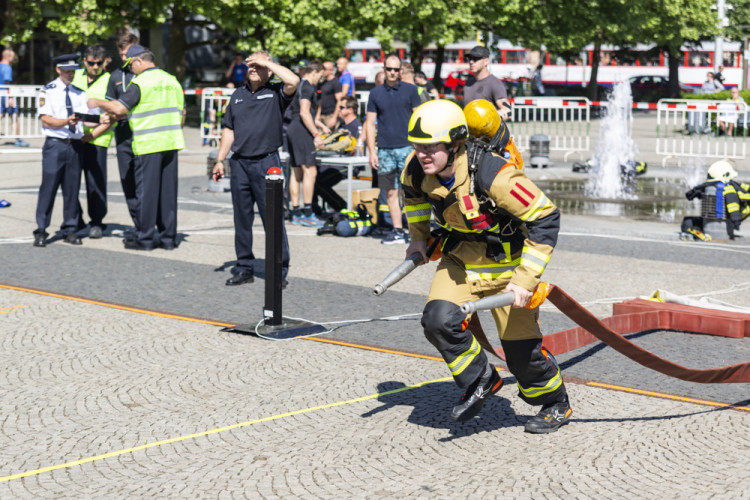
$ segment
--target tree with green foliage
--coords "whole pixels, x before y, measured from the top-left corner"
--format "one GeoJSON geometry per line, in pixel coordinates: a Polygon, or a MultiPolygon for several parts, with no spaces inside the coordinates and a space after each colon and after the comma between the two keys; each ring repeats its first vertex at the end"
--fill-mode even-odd
{"type": "Polygon", "coordinates": [[[142,30],[169,23],[169,40],[166,69],[181,79],[185,72],[185,53],[191,48],[214,43],[235,43],[240,50],[267,49],[275,55],[288,59],[321,57],[338,57],[350,36],[348,24],[356,7],[352,1],[320,0],[183,0],[179,2],[164,0],[142,0],[137,4],[123,0],[56,0],[52,3],[39,0],[0,0],[5,3],[6,15],[2,22],[5,43],[18,43],[29,39],[34,28],[44,23],[43,9],[52,9],[56,15],[45,22],[48,30],[65,34],[72,44],[97,42],[115,34],[126,25],[137,27],[142,30]],[[191,25],[206,28],[215,33],[214,38],[188,43],[185,33],[191,25]]]}
{"type": "Polygon", "coordinates": [[[357,18],[353,23],[354,32],[359,35],[373,34],[387,51],[396,39],[410,44],[409,58],[416,71],[420,71],[425,48],[433,44],[437,45],[437,52],[434,81],[439,89],[442,85],[440,74],[445,46],[450,43],[475,36],[479,22],[488,11],[486,6],[490,3],[484,0],[472,2],[449,2],[442,0],[376,0],[360,4],[357,18]]]}

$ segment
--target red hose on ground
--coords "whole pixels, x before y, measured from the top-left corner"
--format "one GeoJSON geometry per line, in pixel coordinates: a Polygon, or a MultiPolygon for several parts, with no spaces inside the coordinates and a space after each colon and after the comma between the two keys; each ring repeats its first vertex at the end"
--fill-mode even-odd
{"type": "MultiPolygon", "coordinates": [[[[561,289],[554,285],[550,285],[548,300],[558,308],[565,315],[594,336],[628,358],[646,367],[671,377],[695,383],[745,383],[750,382],[750,362],[742,363],[723,367],[707,369],[694,369],[685,367],[660,357],[646,350],[613,331],[561,289]]],[[[505,361],[503,349],[496,349],[491,345],[483,331],[477,315],[473,315],[468,327],[483,347],[505,361]]]]}

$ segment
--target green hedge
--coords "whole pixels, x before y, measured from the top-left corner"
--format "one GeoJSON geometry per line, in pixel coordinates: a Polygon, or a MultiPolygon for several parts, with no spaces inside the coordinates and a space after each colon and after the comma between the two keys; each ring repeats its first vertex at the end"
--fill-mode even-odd
{"type": "MultiPolygon", "coordinates": [[[[731,97],[730,94],[730,90],[725,90],[712,94],[705,94],[683,93],[682,96],[683,99],[691,99],[714,100],[727,100],[731,97]]],[[[739,94],[743,99],[746,103],[750,103],[750,90],[741,90],[739,94]]]]}

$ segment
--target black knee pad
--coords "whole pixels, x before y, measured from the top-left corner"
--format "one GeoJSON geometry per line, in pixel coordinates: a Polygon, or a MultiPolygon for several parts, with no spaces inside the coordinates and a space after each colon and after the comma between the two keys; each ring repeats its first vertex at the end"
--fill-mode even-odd
{"type": "Polygon", "coordinates": [[[458,334],[462,333],[465,329],[462,323],[466,318],[466,314],[461,312],[460,307],[450,302],[442,300],[432,300],[427,303],[423,311],[421,323],[424,329],[424,334],[428,341],[440,350],[447,347],[446,338],[450,338],[458,334]]]}
{"type": "Polygon", "coordinates": [[[565,389],[559,367],[553,355],[542,348],[542,342],[539,338],[516,341],[502,341],[502,346],[506,356],[506,363],[512,374],[516,377],[519,387],[519,396],[528,403],[534,405],[542,405],[562,401],[565,396],[565,389]]]}

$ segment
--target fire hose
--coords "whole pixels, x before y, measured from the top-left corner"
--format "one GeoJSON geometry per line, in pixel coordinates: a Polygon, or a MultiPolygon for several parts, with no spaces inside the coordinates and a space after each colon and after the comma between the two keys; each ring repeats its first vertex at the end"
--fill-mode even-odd
{"type": "MultiPolygon", "coordinates": [[[[548,299],[561,312],[578,325],[621,354],[645,367],[677,379],[698,383],[750,383],[750,362],[741,363],[717,368],[703,369],[688,368],[658,356],[639,346],[612,330],[560,288],[547,283],[540,283],[527,307],[535,308],[548,299]]],[[[501,349],[495,349],[485,335],[477,316],[474,312],[508,306],[513,303],[513,292],[505,292],[485,297],[476,301],[465,303],[460,308],[466,314],[473,314],[468,327],[482,347],[505,361],[504,355],[501,349]]],[[[416,262],[422,260],[421,255],[417,254],[418,258],[406,261],[388,276],[392,276],[399,269],[398,278],[392,283],[384,281],[375,286],[379,293],[374,291],[377,296],[384,293],[387,288],[404,277],[416,267],[416,262]],[[414,262],[413,268],[405,262],[414,262]]]]}

